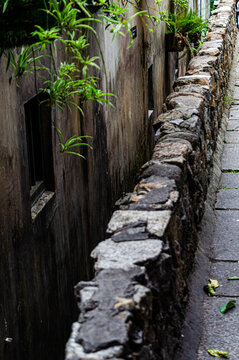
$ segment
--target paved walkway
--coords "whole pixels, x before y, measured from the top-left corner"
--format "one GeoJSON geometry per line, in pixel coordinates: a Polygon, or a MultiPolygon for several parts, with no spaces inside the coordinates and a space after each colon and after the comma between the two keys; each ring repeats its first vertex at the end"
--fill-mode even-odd
{"type": "Polygon", "coordinates": [[[239,276],[239,53],[239,40],[238,38],[230,83],[230,90],[234,93],[228,121],[228,125],[225,137],[221,163],[221,178],[216,197],[215,210],[211,208],[215,196],[213,195],[217,187],[220,172],[219,165],[219,158],[222,150],[222,140],[219,139],[217,154],[215,160],[215,172],[204,218],[201,225],[201,233],[199,246],[195,259],[195,268],[192,276],[190,290],[190,299],[182,334],[182,341],[178,352],[175,356],[175,360],[211,360],[215,358],[208,354],[208,349],[214,349],[229,352],[228,360],[239,360],[239,280],[227,280],[231,276],[239,276]],[[207,296],[202,287],[207,284],[209,278],[218,280],[219,286],[216,290],[216,296],[207,296]],[[220,313],[219,307],[231,300],[237,300],[236,306],[224,314],[220,313]]]}
{"type": "MultiPolygon", "coordinates": [[[[228,127],[226,133],[221,165],[222,173],[215,206],[216,222],[213,234],[211,247],[212,253],[209,257],[210,259],[210,278],[218,280],[220,286],[216,290],[216,297],[209,297],[205,294],[203,302],[203,332],[201,336],[200,343],[195,359],[200,360],[209,360],[214,358],[208,354],[207,349],[215,349],[225,351],[229,351],[228,359],[233,360],[239,360],[239,280],[228,280],[227,278],[231,276],[239,276],[239,62],[237,68],[233,75],[235,83],[233,100],[230,112],[228,127]],[[237,306],[223,315],[219,310],[220,306],[225,304],[230,300],[237,300],[237,306]]],[[[237,56],[237,47],[235,50],[237,56]]]]}

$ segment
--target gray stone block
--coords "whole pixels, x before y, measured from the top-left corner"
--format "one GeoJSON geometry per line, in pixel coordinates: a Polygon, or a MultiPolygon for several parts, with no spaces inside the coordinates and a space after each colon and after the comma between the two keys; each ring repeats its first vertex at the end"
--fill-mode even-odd
{"type": "Polygon", "coordinates": [[[83,346],[76,342],[77,336],[78,336],[78,332],[80,328],[80,324],[78,322],[74,322],[72,326],[72,331],[71,336],[68,341],[66,345],[66,355],[65,360],[79,360],[83,359],[88,360],[115,360],[119,359],[120,360],[120,357],[123,352],[123,346],[113,346],[104,350],[101,350],[94,353],[88,353],[90,354],[85,353],[83,346]]]}
{"type": "Polygon", "coordinates": [[[233,93],[234,101],[234,102],[238,102],[239,101],[239,86],[235,86],[234,89],[233,93]],[[237,99],[238,101],[236,101],[237,99]]]}
{"type": "Polygon", "coordinates": [[[199,133],[195,133],[188,131],[184,130],[183,132],[180,127],[178,128],[174,127],[174,129],[172,130],[163,130],[161,134],[160,135],[160,141],[164,142],[167,141],[179,141],[182,139],[187,141],[191,143],[192,147],[195,147],[195,145],[197,146],[200,142],[200,135],[199,133]]]}
{"type": "Polygon", "coordinates": [[[226,170],[230,169],[235,170],[239,170],[239,145],[237,144],[225,144],[224,147],[224,151],[222,157],[222,170],[226,170]]]}
{"type": "Polygon", "coordinates": [[[172,95],[169,95],[167,99],[166,98],[166,103],[167,107],[169,110],[176,109],[180,110],[181,109],[189,109],[193,110],[195,109],[199,112],[199,116],[202,117],[202,114],[204,109],[204,105],[203,96],[199,94],[196,93],[192,95],[185,93],[172,93],[172,95]]]}
{"type": "Polygon", "coordinates": [[[189,136],[190,135],[190,131],[194,136],[197,135],[198,137],[201,131],[201,121],[199,117],[195,115],[192,116],[192,117],[186,120],[180,119],[176,119],[163,123],[163,124],[160,129],[162,133],[162,135],[161,136],[165,134],[166,131],[171,132],[184,131],[189,132],[189,136]]]}
{"type": "Polygon", "coordinates": [[[171,217],[171,211],[166,210],[164,211],[150,211],[152,212],[144,211],[139,211],[129,210],[123,211],[119,210],[115,211],[108,225],[107,232],[108,234],[112,234],[117,231],[117,232],[122,229],[136,222],[141,222],[145,223],[147,232],[153,236],[161,238],[163,237],[165,233],[171,217]]]}
{"type": "Polygon", "coordinates": [[[219,189],[217,196],[217,199],[215,207],[217,209],[238,209],[239,211],[239,190],[237,189],[219,189]]]}
{"type": "Polygon", "coordinates": [[[164,164],[159,161],[155,160],[155,161],[151,160],[145,164],[141,169],[142,173],[139,179],[140,181],[141,179],[149,177],[153,175],[156,176],[165,177],[169,179],[173,179],[178,185],[182,180],[182,170],[177,166],[168,164],[164,164]]]}
{"type": "Polygon", "coordinates": [[[155,146],[153,155],[153,159],[161,160],[162,161],[169,160],[173,158],[182,157],[186,156],[192,151],[192,147],[190,143],[188,141],[180,139],[182,142],[178,141],[177,142],[175,138],[174,143],[173,140],[170,142],[160,142],[155,146]]]}
{"type": "Polygon", "coordinates": [[[188,85],[184,85],[175,87],[175,91],[178,92],[179,92],[198,93],[204,96],[205,100],[209,101],[211,99],[212,95],[210,91],[210,90],[209,86],[203,85],[194,84],[190,84],[188,85]]]}
{"type": "Polygon", "coordinates": [[[187,73],[192,75],[193,73],[194,75],[195,71],[208,71],[213,67],[211,66],[215,66],[215,64],[218,60],[218,58],[217,56],[213,56],[207,55],[208,56],[202,55],[204,56],[197,56],[191,59],[191,60],[188,67],[187,73]]]}
{"type": "Polygon", "coordinates": [[[219,187],[222,188],[222,187],[233,188],[239,188],[239,173],[222,173],[221,176],[219,187]]]}
{"type": "Polygon", "coordinates": [[[159,129],[157,128],[162,125],[162,124],[171,120],[186,120],[190,118],[195,115],[199,115],[198,110],[192,108],[188,109],[187,108],[183,108],[181,109],[175,109],[168,111],[165,113],[160,114],[154,122],[153,125],[155,129],[159,129]]]}
{"type": "Polygon", "coordinates": [[[235,120],[239,119],[239,107],[237,106],[232,106],[230,111],[229,120],[235,120]]]}
{"type": "Polygon", "coordinates": [[[109,239],[102,242],[95,248],[91,254],[92,257],[97,260],[95,267],[96,271],[104,269],[123,269],[128,270],[134,268],[138,265],[143,266],[146,262],[156,260],[160,255],[162,251],[163,247],[163,242],[159,240],[132,241],[129,241],[116,243],[109,239]]]}
{"type": "Polygon", "coordinates": [[[151,175],[151,176],[141,180],[139,184],[135,187],[134,191],[130,197],[128,203],[128,207],[126,204],[120,209],[129,210],[140,210],[147,211],[160,210],[164,210],[172,208],[175,202],[177,202],[179,195],[177,190],[176,192],[176,185],[174,180],[159,176],[151,175]]]}
{"type": "Polygon", "coordinates": [[[236,120],[229,120],[227,130],[239,131],[239,120],[238,120],[234,119],[236,120]]]}
{"type": "Polygon", "coordinates": [[[205,72],[206,73],[200,74],[190,75],[179,77],[176,82],[176,86],[182,86],[192,84],[211,86],[212,80],[212,79],[211,75],[205,72]]]}
{"type": "Polygon", "coordinates": [[[239,260],[239,211],[237,210],[232,211],[224,210],[216,210],[216,220],[217,218],[215,229],[213,234],[212,247],[212,253],[213,259],[225,260],[229,261],[230,260],[236,261],[239,260]]]}
{"type": "Polygon", "coordinates": [[[209,41],[203,42],[202,46],[200,46],[199,51],[212,48],[216,48],[220,50],[221,51],[223,47],[224,43],[223,45],[223,40],[212,40],[214,41],[209,41]]]}
{"type": "Polygon", "coordinates": [[[239,143],[239,132],[237,131],[227,131],[225,137],[225,141],[226,143],[237,144],[239,143]]]}
{"type": "Polygon", "coordinates": [[[128,339],[128,329],[126,324],[130,318],[130,314],[125,314],[126,316],[117,317],[112,315],[110,311],[100,311],[96,309],[91,312],[90,316],[86,321],[82,323],[77,335],[76,341],[82,345],[86,353],[93,352],[109,347],[116,345],[122,345],[126,343],[128,339]]]}

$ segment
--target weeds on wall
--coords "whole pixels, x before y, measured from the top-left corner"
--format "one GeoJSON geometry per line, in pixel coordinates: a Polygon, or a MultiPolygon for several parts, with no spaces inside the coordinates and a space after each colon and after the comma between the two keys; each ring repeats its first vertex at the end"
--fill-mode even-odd
{"type": "MultiPolygon", "coordinates": [[[[110,99],[115,95],[106,93],[99,89],[97,83],[97,78],[89,75],[89,68],[99,68],[98,57],[90,57],[86,55],[86,50],[90,44],[90,34],[94,36],[99,45],[98,35],[92,25],[97,22],[104,23],[106,28],[113,34],[113,39],[118,34],[124,36],[128,33],[129,41],[129,46],[131,46],[133,39],[131,31],[131,20],[138,16],[150,32],[163,20],[169,26],[170,17],[161,9],[162,0],[155,0],[155,8],[140,9],[139,1],[134,2],[130,0],[123,7],[120,0],[39,0],[45,6],[40,10],[44,15],[44,22],[35,26],[35,31],[31,32],[29,39],[30,44],[14,50],[5,48],[1,50],[0,54],[6,61],[6,71],[10,72],[9,79],[10,84],[15,79],[17,86],[20,78],[34,72],[40,71],[46,75],[43,88],[37,90],[47,94],[49,106],[54,106],[63,111],[67,108],[70,112],[73,107],[77,108],[83,117],[84,104],[90,100],[111,105],[110,99]],[[65,52],[65,61],[58,63],[57,58],[58,52],[65,52]],[[130,10],[127,4],[134,8],[134,14],[129,16],[130,10]],[[47,62],[43,59],[51,59],[47,62]]],[[[75,136],[65,141],[61,131],[54,122],[59,138],[61,152],[72,154],[76,151],[69,151],[72,147],[83,146],[89,146],[83,137],[75,136]]],[[[7,14],[8,9],[12,9],[15,0],[0,0],[3,14],[7,14]]],[[[186,0],[173,0],[175,10],[186,9],[188,5],[186,0]]],[[[26,6],[32,3],[28,0],[18,0],[26,6]]]]}
{"type": "MultiPolygon", "coordinates": [[[[88,75],[88,69],[91,67],[99,68],[97,62],[98,58],[84,55],[84,51],[89,46],[88,33],[92,32],[97,38],[97,34],[91,25],[92,21],[99,21],[92,17],[86,7],[86,2],[79,0],[75,1],[63,0],[49,0],[47,8],[41,10],[46,13],[50,23],[54,23],[54,26],[44,28],[38,25],[34,26],[36,30],[30,35],[36,40],[33,44],[14,50],[9,49],[1,51],[1,55],[6,61],[6,71],[10,72],[9,81],[11,83],[15,79],[17,86],[20,78],[36,71],[41,71],[44,75],[45,80],[43,88],[37,89],[37,92],[41,91],[47,93],[49,106],[55,106],[63,112],[66,108],[71,112],[72,106],[77,108],[83,116],[83,107],[85,102],[91,100],[96,101],[101,104],[104,103],[111,104],[108,96],[113,96],[113,94],[108,94],[97,88],[97,78],[88,75]],[[65,53],[66,62],[57,63],[57,54],[62,51],[65,53]],[[50,57],[50,63],[43,60],[50,57]],[[49,63],[49,67],[43,64],[49,63]]],[[[76,154],[76,152],[69,151],[72,147],[81,146],[89,146],[85,141],[87,137],[72,137],[65,141],[61,131],[54,123],[54,125],[59,136],[61,153],[76,154]]],[[[6,9],[8,4],[4,2],[3,11],[7,11],[6,9]]]]}
{"type": "MultiPolygon", "coordinates": [[[[151,17],[146,10],[140,10],[138,4],[133,4],[135,11],[134,15],[128,16],[130,9],[121,5],[119,0],[112,1],[104,0],[91,1],[81,0],[43,0],[44,8],[40,10],[45,14],[45,26],[35,25],[35,31],[31,32],[30,40],[31,44],[14,50],[10,49],[3,49],[0,54],[6,61],[6,69],[9,73],[9,82],[16,81],[17,87],[20,78],[34,72],[39,71],[45,74],[44,86],[36,91],[47,93],[49,106],[54,106],[63,111],[67,108],[70,112],[73,107],[77,108],[83,117],[84,104],[90,100],[111,105],[110,98],[115,95],[101,91],[97,86],[97,78],[89,75],[89,69],[93,67],[99,69],[98,57],[88,57],[85,51],[89,46],[89,34],[93,35],[99,45],[98,35],[91,24],[98,22],[105,22],[106,26],[113,34],[113,39],[117,34],[124,35],[128,33],[131,45],[133,40],[130,28],[131,20],[138,15],[147,26],[144,17],[151,17]],[[65,61],[58,63],[57,58],[58,52],[65,52],[65,61]],[[49,57],[51,61],[42,61],[49,57]]],[[[76,154],[72,149],[81,146],[89,146],[86,141],[88,137],[76,136],[64,141],[62,131],[53,123],[59,137],[61,153],[76,154]]],[[[0,0],[2,7],[2,13],[6,14],[8,9],[12,10],[14,0],[0,0]]],[[[19,0],[22,6],[27,6],[31,3],[27,0],[19,0]]]]}
{"type": "Polygon", "coordinates": [[[204,20],[201,16],[198,16],[196,12],[190,9],[184,4],[176,9],[176,12],[170,12],[168,17],[165,20],[167,25],[167,29],[166,34],[171,35],[177,37],[178,41],[181,41],[182,45],[186,46],[186,53],[189,50],[192,58],[197,51],[197,47],[201,46],[201,40],[202,36],[205,37],[207,31],[207,27],[208,19],[204,20]]]}

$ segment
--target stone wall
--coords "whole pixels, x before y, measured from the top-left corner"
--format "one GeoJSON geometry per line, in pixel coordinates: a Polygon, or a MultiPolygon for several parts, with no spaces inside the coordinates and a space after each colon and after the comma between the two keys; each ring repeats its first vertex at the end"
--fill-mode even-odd
{"type": "Polygon", "coordinates": [[[188,298],[188,277],[192,268],[195,250],[197,246],[197,229],[204,211],[204,204],[210,179],[212,161],[221,120],[236,36],[234,1],[224,0],[214,12],[209,22],[209,32],[197,55],[190,61],[186,75],[177,79],[175,86],[175,91],[167,97],[164,110],[155,123],[157,141],[151,160],[142,167],[138,182],[133,191],[118,202],[119,210],[115,211],[108,225],[107,233],[109,238],[98,245],[92,253],[95,263],[96,277],[90,282],[79,282],[75,288],[75,293],[80,311],[79,320],[73,324],[72,332],[66,347],[66,360],[89,359],[93,360],[114,359],[173,359],[178,345],[181,327],[188,298]]]}

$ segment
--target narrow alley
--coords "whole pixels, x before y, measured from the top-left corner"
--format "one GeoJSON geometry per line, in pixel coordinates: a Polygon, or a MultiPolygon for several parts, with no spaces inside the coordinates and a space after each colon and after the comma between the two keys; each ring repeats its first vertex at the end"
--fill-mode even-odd
{"type": "Polygon", "coordinates": [[[237,239],[239,223],[239,64],[237,39],[239,24],[239,0],[149,0],[145,1],[117,0],[0,0],[0,122],[1,126],[0,165],[0,360],[209,360],[216,349],[231,360],[238,360],[239,341],[239,247],[237,239]],[[218,308],[230,302],[235,306],[223,315],[218,308]],[[205,291],[205,285],[212,292],[210,297],[205,291]],[[214,278],[214,287],[206,284],[214,278]]]}

